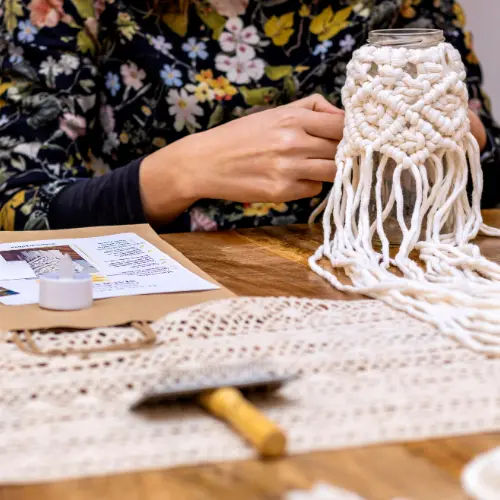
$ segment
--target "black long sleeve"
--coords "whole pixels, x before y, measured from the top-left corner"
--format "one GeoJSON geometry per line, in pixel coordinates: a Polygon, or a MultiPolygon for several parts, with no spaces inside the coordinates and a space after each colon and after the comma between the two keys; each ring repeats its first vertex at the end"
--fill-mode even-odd
{"type": "Polygon", "coordinates": [[[500,202],[500,128],[493,123],[490,123],[490,127],[486,129],[488,138],[486,146],[482,154],[481,159],[484,181],[484,185],[482,197],[482,208],[494,208],[498,206],[500,202]],[[492,129],[496,131],[496,135],[492,134],[492,129]]]}
{"type": "Polygon", "coordinates": [[[59,193],[51,202],[49,212],[49,219],[50,227],[54,229],[103,225],[132,224],[146,222],[141,201],[139,183],[139,169],[142,157],[124,166],[99,177],[77,180],[64,188],[59,193]]]}

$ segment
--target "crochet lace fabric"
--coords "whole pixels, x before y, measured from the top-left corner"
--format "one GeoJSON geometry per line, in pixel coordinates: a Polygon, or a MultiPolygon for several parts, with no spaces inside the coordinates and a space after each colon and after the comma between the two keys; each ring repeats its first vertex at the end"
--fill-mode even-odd
{"type": "MultiPolygon", "coordinates": [[[[158,338],[151,347],[134,351],[104,351],[83,357],[76,355],[35,356],[19,349],[8,332],[0,344],[0,482],[29,482],[252,457],[256,452],[227,426],[194,405],[180,403],[139,412],[128,410],[133,401],[161,381],[176,387],[175,373],[181,368],[195,379],[209,367],[266,360],[274,365],[276,373],[297,373],[301,376],[272,394],[255,396],[252,401],[285,430],[289,439],[289,453],[296,453],[389,441],[418,439],[500,429],[499,385],[500,360],[486,358],[441,335],[431,326],[374,300],[352,301],[330,301],[288,298],[240,298],[207,303],[171,314],[151,325],[158,338]]],[[[83,332],[35,333],[31,336],[41,352],[86,347],[103,347],[140,340],[141,333],[131,328],[105,328],[83,332]]]]}
{"type": "Polygon", "coordinates": [[[480,230],[489,235],[500,235],[500,231],[483,225],[480,210],[482,183],[479,147],[470,130],[465,70],[458,51],[449,44],[443,43],[430,48],[418,49],[366,46],[356,51],[347,69],[347,80],[341,96],[346,110],[344,136],[336,156],[337,171],[334,186],[328,199],[323,219],[324,241],[310,260],[311,268],[340,290],[361,293],[381,300],[396,308],[433,324],[442,332],[474,350],[490,354],[500,355],[500,267],[481,256],[479,248],[470,242],[480,230]],[[388,233],[391,228],[399,231],[401,238],[395,256],[391,254],[388,233]],[[325,257],[333,269],[343,269],[351,281],[351,285],[343,284],[327,264],[320,262],[325,257]],[[472,179],[472,195],[469,201],[466,188],[469,175],[472,179]],[[420,264],[409,258],[412,251],[420,257],[420,264]],[[410,216],[405,220],[404,214],[409,208],[410,216]],[[390,193],[383,195],[389,182],[390,193]]]}

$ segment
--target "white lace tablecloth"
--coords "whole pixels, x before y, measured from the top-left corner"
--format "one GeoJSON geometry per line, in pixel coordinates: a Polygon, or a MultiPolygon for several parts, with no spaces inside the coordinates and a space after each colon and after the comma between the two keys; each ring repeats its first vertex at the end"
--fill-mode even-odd
{"type": "MultiPolygon", "coordinates": [[[[500,430],[500,360],[482,357],[439,334],[434,328],[374,300],[352,301],[332,301],[286,298],[239,298],[205,304],[173,313],[152,325],[159,338],[154,346],[143,350],[92,354],[85,358],[76,355],[45,357],[26,354],[9,340],[11,333],[4,333],[0,348],[0,482],[27,482],[113,473],[211,461],[241,459],[254,456],[254,450],[224,424],[187,402],[141,412],[131,412],[128,407],[145,391],[168,376],[169,371],[183,366],[203,366],[268,360],[282,372],[298,372],[301,376],[275,393],[253,399],[266,413],[287,431],[290,454],[374,443],[500,430]]],[[[128,339],[135,340],[140,336],[132,327],[52,334],[38,333],[33,336],[41,348],[100,347],[128,339]]]]}

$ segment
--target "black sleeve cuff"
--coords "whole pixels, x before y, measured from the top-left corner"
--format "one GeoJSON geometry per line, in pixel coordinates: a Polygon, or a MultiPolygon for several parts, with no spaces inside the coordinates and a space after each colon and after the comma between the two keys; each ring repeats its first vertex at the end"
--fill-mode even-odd
{"type": "Polygon", "coordinates": [[[52,229],[105,225],[133,224],[146,222],[140,195],[139,178],[139,169],[143,158],[139,158],[124,166],[102,176],[89,179],[79,179],[66,187],[50,202],[49,215],[49,224],[52,229]]]}
{"type": "Polygon", "coordinates": [[[487,143],[481,156],[481,163],[483,174],[484,184],[481,204],[482,208],[494,208],[500,204],[500,151],[493,138],[487,129],[487,143]]]}

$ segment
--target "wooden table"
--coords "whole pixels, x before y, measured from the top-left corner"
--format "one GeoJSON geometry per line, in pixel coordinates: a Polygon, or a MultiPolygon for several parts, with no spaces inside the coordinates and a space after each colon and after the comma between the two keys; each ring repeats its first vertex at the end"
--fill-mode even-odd
{"type": "MultiPolygon", "coordinates": [[[[475,455],[500,444],[500,433],[496,433],[407,443],[380,445],[326,452],[309,453],[273,461],[252,460],[129,474],[25,486],[11,486],[0,488],[0,500],[91,500],[212,499],[278,499],[286,491],[293,488],[308,488],[317,481],[323,481],[355,491],[369,499],[390,499],[397,496],[415,500],[449,500],[466,498],[460,489],[459,478],[463,465],[475,455]]],[[[307,268],[307,259],[322,238],[319,226],[311,229],[306,226],[289,226],[278,228],[258,228],[221,233],[164,235],[164,239],[175,246],[198,265],[236,293],[242,295],[289,295],[347,300],[352,299],[334,290],[307,268]]],[[[500,263],[500,240],[484,238],[479,240],[483,254],[500,263]]],[[[484,212],[486,222],[500,227],[500,210],[484,212]]]]}

